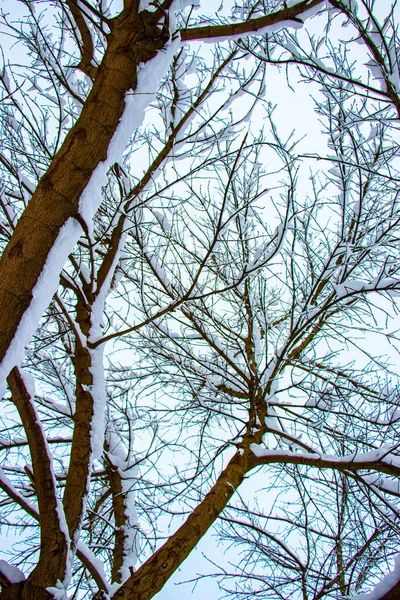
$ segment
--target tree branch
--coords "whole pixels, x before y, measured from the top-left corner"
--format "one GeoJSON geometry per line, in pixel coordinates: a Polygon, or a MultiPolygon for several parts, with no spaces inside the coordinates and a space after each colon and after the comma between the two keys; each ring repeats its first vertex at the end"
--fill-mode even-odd
{"type": "Polygon", "coordinates": [[[250,448],[255,453],[256,459],[256,466],[271,464],[294,464],[315,467],[321,469],[335,469],[342,472],[345,471],[356,472],[360,470],[372,470],[394,476],[400,476],[400,459],[396,457],[384,459],[390,454],[387,450],[378,450],[366,453],[367,454],[360,453],[356,455],[346,455],[342,457],[319,454],[312,454],[288,452],[283,452],[279,450],[266,450],[252,443],[250,448]],[[397,463],[392,459],[397,459],[397,463]]]}
{"type": "Polygon", "coordinates": [[[243,480],[246,474],[252,467],[252,460],[251,453],[246,448],[243,453],[237,452],[229,462],[209,492],[189,516],[184,524],[168,539],[166,543],[135,572],[118,591],[118,595],[112,596],[120,600],[149,600],[159,591],[176,570],[183,562],[221,513],[243,480]]]}
{"type": "Polygon", "coordinates": [[[73,19],[79,31],[81,37],[81,41],[79,40],[81,48],[81,60],[77,66],[80,69],[91,78],[94,79],[97,72],[97,67],[92,64],[92,61],[94,57],[94,46],[92,36],[88,26],[76,0],[66,0],[67,5],[70,10],[73,19]]]}
{"type": "Polygon", "coordinates": [[[319,5],[323,5],[323,0],[304,0],[295,5],[264,16],[239,23],[206,26],[189,28],[180,30],[180,36],[182,41],[186,41],[201,40],[213,38],[221,38],[221,41],[228,39],[233,36],[245,35],[251,33],[256,33],[265,27],[280,23],[287,21],[293,21],[297,23],[303,23],[299,16],[303,13],[319,5]]]}
{"type": "Polygon", "coordinates": [[[52,468],[52,461],[46,439],[31,394],[19,369],[15,367],[7,378],[12,394],[12,400],[18,411],[27,437],[32,460],[35,489],[38,502],[41,538],[39,559],[35,568],[29,576],[25,586],[41,584],[45,587],[54,586],[58,580],[64,580],[68,558],[69,540],[63,525],[61,507],[57,497],[56,484],[52,468]]]}

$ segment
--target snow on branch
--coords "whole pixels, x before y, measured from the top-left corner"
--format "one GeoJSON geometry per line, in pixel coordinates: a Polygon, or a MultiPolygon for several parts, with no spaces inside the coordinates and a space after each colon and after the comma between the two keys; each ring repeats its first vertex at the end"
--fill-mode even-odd
{"type": "Polygon", "coordinates": [[[256,457],[256,464],[259,465],[276,463],[287,464],[294,464],[317,467],[318,468],[329,468],[352,472],[369,469],[395,476],[400,476],[400,457],[391,453],[391,449],[385,448],[364,453],[356,453],[342,457],[333,455],[305,453],[295,453],[291,451],[271,450],[265,449],[256,444],[251,444],[250,448],[256,457]]]}

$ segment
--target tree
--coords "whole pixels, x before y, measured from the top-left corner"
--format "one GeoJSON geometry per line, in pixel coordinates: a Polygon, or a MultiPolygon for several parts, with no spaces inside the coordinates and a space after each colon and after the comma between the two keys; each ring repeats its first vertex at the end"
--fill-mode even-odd
{"type": "MultiPolygon", "coordinates": [[[[397,350],[396,328],[390,324],[400,289],[398,169],[399,67],[396,2],[383,15],[373,1],[240,2],[229,15],[198,16],[191,6],[126,0],[118,11],[111,3],[68,0],[54,3],[21,2],[21,19],[2,13],[3,33],[25,46],[25,55],[14,60],[12,46],[2,69],[2,245],[0,309],[2,376],[9,384],[3,400],[2,524],[26,529],[21,569],[0,562],[1,599],[74,597],[153,598],[210,528],[218,521],[222,538],[244,548],[241,560],[229,570],[223,565],[215,572],[222,588],[239,597],[305,598],[340,597],[367,589],[387,571],[398,544],[399,413],[398,376],[386,355],[390,344],[397,350]],[[279,122],[267,88],[276,68],[286,77],[288,91],[308,84],[323,135],[311,152],[279,122]],[[371,351],[380,337],[386,345],[371,351]]],[[[381,585],[382,598],[396,597],[397,575],[381,585]]]]}

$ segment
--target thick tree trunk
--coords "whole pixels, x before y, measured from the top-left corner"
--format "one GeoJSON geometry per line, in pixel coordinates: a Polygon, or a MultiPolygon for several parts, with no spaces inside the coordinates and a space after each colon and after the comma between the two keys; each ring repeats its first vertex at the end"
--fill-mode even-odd
{"type": "MultiPolygon", "coordinates": [[[[0,262],[0,360],[3,360],[16,333],[18,326],[32,299],[32,292],[63,225],[71,218],[78,217],[79,201],[96,167],[107,158],[107,151],[125,108],[125,96],[128,90],[136,88],[138,64],[151,60],[166,43],[168,35],[157,27],[155,14],[144,11],[138,15],[132,10],[130,14],[124,13],[114,21],[113,29],[109,37],[109,43],[92,89],[77,122],[67,136],[63,144],[37,188],[20,220],[0,262]]],[[[41,569],[39,574],[35,568],[27,581],[3,587],[0,600],[47,600],[53,596],[46,591],[47,586],[54,584],[46,575],[46,568],[41,569]]],[[[69,529],[76,530],[76,525],[72,524],[69,529]]],[[[46,567],[44,560],[41,566],[46,567]]]]}
{"type": "Polygon", "coordinates": [[[108,42],[108,46],[91,91],[78,120],[67,136],[64,142],[38,186],[20,220],[0,262],[0,361],[2,361],[15,335],[22,317],[31,303],[33,290],[63,225],[70,219],[78,216],[79,200],[97,166],[106,159],[108,148],[125,108],[125,95],[128,90],[136,88],[138,64],[152,60],[165,44],[168,36],[156,26],[155,13],[142,12],[138,15],[122,13],[115,21],[108,42]]]}

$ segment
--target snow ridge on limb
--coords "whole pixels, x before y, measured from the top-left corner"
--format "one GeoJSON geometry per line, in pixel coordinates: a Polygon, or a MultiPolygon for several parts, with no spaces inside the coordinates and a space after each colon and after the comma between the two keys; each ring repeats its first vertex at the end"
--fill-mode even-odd
{"type": "MultiPolygon", "coordinates": [[[[106,574],[105,574],[103,564],[84,543],[79,541],[76,554],[78,558],[85,567],[91,574],[93,578],[100,590],[106,591],[108,590],[106,574]]],[[[4,490],[9,497],[29,515],[37,521],[39,521],[39,513],[37,507],[31,503],[29,499],[25,498],[15,487],[0,467],[0,488],[4,490]]]]}
{"type": "Polygon", "coordinates": [[[390,475],[400,476],[400,459],[398,456],[391,454],[390,449],[386,448],[375,450],[365,453],[361,453],[342,456],[328,455],[317,453],[296,453],[291,451],[271,450],[265,449],[254,443],[250,445],[250,449],[256,457],[259,465],[275,463],[288,464],[286,463],[313,466],[320,468],[332,468],[354,472],[365,469],[370,469],[390,475]]]}
{"type": "MultiPolygon", "coordinates": [[[[328,457],[306,453],[300,453],[264,450],[256,443],[251,443],[251,439],[261,440],[261,433],[257,432],[248,438],[244,437],[239,448],[208,493],[184,523],[152,557],[139,568],[118,590],[118,595],[112,596],[121,600],[149,600],[162,588],[164,584],[188,556],[197,543],[221,513],[247,474],[258,466],[275,462],[315,466],[319,468],[332,468],[340,470],[355,471],[363,469],[372,469],[394,475],[400,473],[400,465],[397,457],[390,457],[387,449],[349,457],[328,457]]],[[[393,600],[389,595],[386,600],[393,600]]]]}
{"type": "Polygon", "coordinates": [[[359,594],[350,596],[349,600],[397,600],[400,595],[400,553],[395,558],[395,563],[393,571],[389,572],[374,588],[370,593],[364,594],[359,594]]]}
{"type": "Polygon", "coordinates": [[[325,0],[304,0],[293,5],[267,15],[239,23],[193,27],[180,30],[180,37],[182,41],[205,40],[212,38],[213,41],[221,41],[238,38],[251,34],[262,34],[264,29],[268,31],[270,27],[276,25],[294,27],[300,27],[304,24],[300,17],[305,13],[315,8],[321,7],[325,4],[325,0]]]}
{"type": "MultiPolygon", "coordinates": [[[[0,262],[0,278],[2,282],[0,293],[0,392],[4,392],[5,379],[12,368],[21,362],[25,347],[33,334],[41,317],[58,285],[58,275],[65,261],[81,234],[81,229],[74,219],[84,219],[88,228],[100,201],[100,193],[108,167],[118,161],[134,128],[141,124],[144,112],[169,64],[180,38],[171,43],[169,33],[157,26],[161,17],[158,10],[154,12],[143,11],[139,14],[121,15],[113,21],[113,27],[108,39],[109,43],[92,89],[79,117],[37,188],[20,220],[0,262]],[[131,48],[130,54],[125,51],[126,47],[131,48]],[[167,52],[159,52],[167,47],[167,52]]],[[[325,0],[306,0],[293,6],[241,24],[185,29],[180,32],[181,41],[186,41],[211,37],[231,37],[240,34],[255,32],[262,27],[296,19],[303,13],[322,4],[325,0]]]]}
{"type": "Polygon", "coordinates": [[[138,467],[129,450],[125,448],[120,439],[118,433],[110,428],[106,433],[106,455],[105,459],[107,475],[110,481],[115,524],[115,529],[112,570],[112,582],[116,588],[128,578],[136,563],[139,545],[138,540],[138,519],[135,507],[135,483],[138,476],[138,467]]]}
{"type": "Polygon", "coordinates": [[[253,455],[246,449],[243,454],[236,452],[204,498],[179,529],[169,538],[165,544],[148,559],[118,590],[112,597],[121,600],[150,600],[164,585],[171,576],[179,567],[221,513],[243,480],[246,474],[253,467],[253,455]]]}
{"type": "Polygon", "coordinates": [[[0,276],[2,284],[0,291],[0,391],[4,392],[6,378],[10,370],[22,360],[26,346],[58,285],[58,276],[65,261],[81,234],[81,229],[74,219],[85,220],[88,227],[98,206],[108,167],[119,159],[134,128],[141,124],[145,109],[169,65],[175,46],[169,44],[169,33],[157,27],[159,17],[154,13],[144,12],[121,20],[117,20],[109,37],[109,44],[93,86],[79,118],[53,160],[46,174],[41,180],[26,209],[18,222],[13,235],[3,254],[0,264],[0,276]],[[145,64],[149,61],[151,66],[147,77],[145,64]],[[168,47],[169,51],[160,54],[159,49],[168,47]],[[154,74],[154,57],[158,66],[154,74]],[[150,85],[152,89],[141,89],[150,85]]]}

